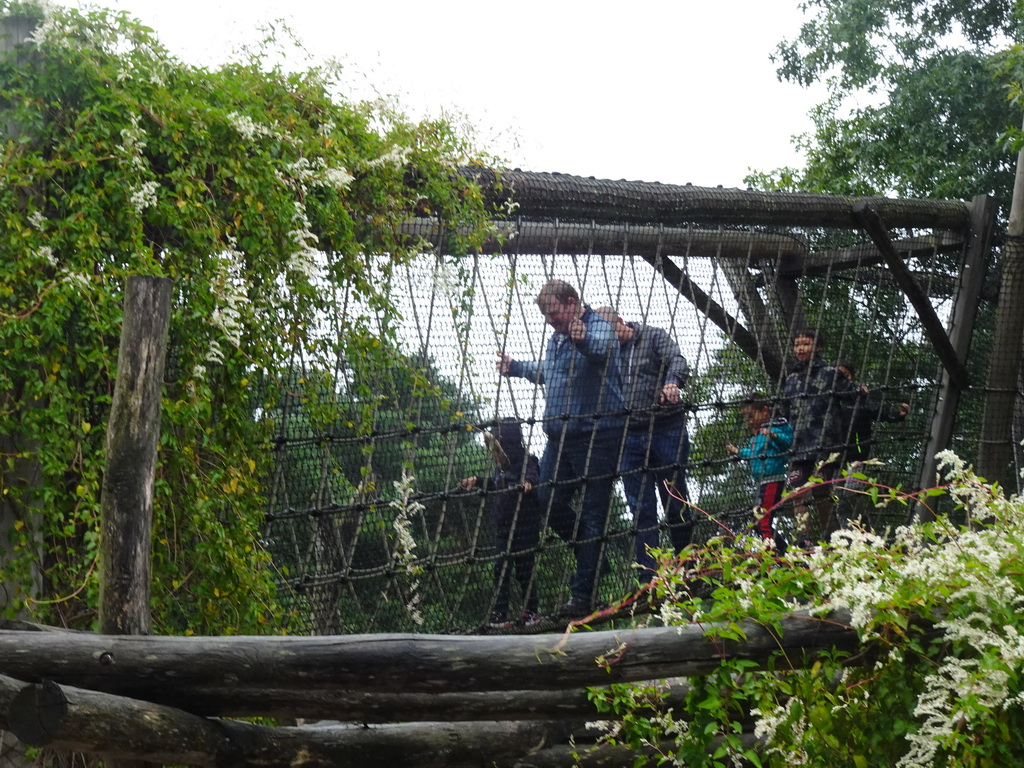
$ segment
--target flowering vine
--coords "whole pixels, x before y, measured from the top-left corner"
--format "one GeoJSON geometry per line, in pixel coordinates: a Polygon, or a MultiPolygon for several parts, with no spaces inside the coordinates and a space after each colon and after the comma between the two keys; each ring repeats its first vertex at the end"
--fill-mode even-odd
{"type": "Polygon", "coordinates": [[[617,686],[591,694],[601,711],[621,716],[602,741],[655,750],[662,762],[690,766],[899,766],[1008,765],[1024,746],[1020,727],[1024,713],[1024,498],[1007,497],[975,476],[959,457],[946,451],[939,455],[941,485],[913,495],[864,481],[857,492],[880,504],[939,504],[935,520],[874,532],[855,526],[836,531],[825,546],[779,555],[771,541],[726,535],[690,552],[693,567],[684,569],[668,554],[654,589],[662,601],[655,620],[671,626],[699,625],[714,638],[739,637],[741,621],[752,620],[781,632],[782,618],[800,609],[829,622],[844,616],[863,644],[856,654],[836,652],[806,665],[780,654],[763,663],[723,657],[719,671],[693,680],[686,706],[668,710],[658,703],[663,685],[617,686]]]}

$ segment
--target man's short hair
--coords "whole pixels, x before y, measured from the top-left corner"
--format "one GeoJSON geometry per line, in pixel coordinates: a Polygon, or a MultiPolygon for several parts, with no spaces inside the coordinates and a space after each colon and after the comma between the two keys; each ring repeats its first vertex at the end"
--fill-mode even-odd
{"type": "Polygon", "coordinates": [[[763,408],[772,408],[772,402],[768,395],[760,391],[755,391],[744,396],[740,401],[740,409],[745,407],[759,410],[763,408]]]}
{"type": "Polygon", "coordinates": [[[804,326],[797,328],[792,335],[794,342],[797,338],[806,337],[815,340],[816,347],[820,349],[825,346],[825,337],[824,332],[819,329],[804,326]]]}
{"type": "Polygon", "coordinates": [[[851,380],[855,377],[856,370],[853,364],[848,361],[841,361],[836,364],[836,368],[842,368],[847,370],[851,380]]]}
{"type": "Polygon", "coordinates": [[[542,287],[536,298],[536,303],[539,305],[548,298],[553,298],[557,300],[561,303],[568,303],[569,299],[573,299],[578,303],[580,299],[579,295],[575,288],[569,283],[562,280],[552,279],[547,282],[542,287]]]}

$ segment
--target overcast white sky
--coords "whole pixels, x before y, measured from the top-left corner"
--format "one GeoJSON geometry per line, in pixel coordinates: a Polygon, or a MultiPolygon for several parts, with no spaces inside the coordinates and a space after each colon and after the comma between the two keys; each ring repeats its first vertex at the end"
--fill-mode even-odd
{"type": "MultiPolygon", "coordinates": [[[[316,57],[341,59],[362,97],[376,90],[395,95],[412,115],[437,114],[442,108],[460,110],[476,128],[484,146],[522,169],[680,184],[740,186],[749,168],[764,169],[800,164],[789,138],[810,128],[807,112],[824,95],[779,82],[769,57],[779,40],[796,35],[802,19],[797,0],[655,0],[631,4],[548,0],[524,0],[506,5],[475,0],[396,1],[384,0],[108,0],[94,4],[127,11],[145,22],[175,54],[192,63],[211,66],[228,59],[233,48],[257,38],[260,25],[283,18],[316,57]]],[[[66,5],[82,5],[76,0],[59,0],[66,5]]]]}

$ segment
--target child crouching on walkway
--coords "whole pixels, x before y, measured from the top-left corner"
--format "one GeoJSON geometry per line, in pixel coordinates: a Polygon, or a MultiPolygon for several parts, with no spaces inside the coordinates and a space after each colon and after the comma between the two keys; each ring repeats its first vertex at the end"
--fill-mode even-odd
{"type": "Polygon", "coordinates": [[[520,588],[523,610],[519,623],[529,627],[539,621],[537,589],[534,580],[535,553],[540,537],[541,513],[535,488],[540,474],[538,459],[525,449],[520,423],[514,418],[504,418],[484,436],[496,465],[492,477],[468,477],[460,481],[460,486],[467,489],[479,488],[491,493],[490,511],[495,523],[495,547],[503,554],[494,564],[495,595],[488,626],[495,628],[510,628],[509,609],[513,575],[520,588]]]}
{"type": "Polygon", "coordinates": [[[786,485],[788,452],[793,442],[793,428],[785,418],[772,416],[771,400],[762,392],[755,392],[745,397],[740,404],[741,413],[753,433],[745,447],[740,448],[732,444],[726,446],[726,452],[749,461],[750,471],[759,488],[758,506],[761,511],[756,524],[758,532],[764,539],[774,539],[772,510],[780,501],[786,485]]]}

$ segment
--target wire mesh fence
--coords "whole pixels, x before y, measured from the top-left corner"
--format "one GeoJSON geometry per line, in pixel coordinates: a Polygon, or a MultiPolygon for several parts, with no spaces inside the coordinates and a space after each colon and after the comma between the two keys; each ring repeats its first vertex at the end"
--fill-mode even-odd
{"type": "MultiPolygon", "coordinates": [[[[860,516],[879,529],[908,520],[912,507],[874,508],[862,486],[841,476],[853,460],[880,459],[863,469],[885,487],[919,488],[939,396],[943,368],[916,307],[882,261],[877,248],[854,226],[792,226],[709,222],[656,225],[522,217],[502,224],[508,234],[494,253],[458,256],[428,253],[389,278],[401,319],[392,336],[394,347],[372,364],[349,354],[318,371],[298,354],[288,380],[302,383],[271,412],[276,432],[266,539],[299,632],[479,631],[491,623],[499,632],[572,607],[586,588],[587,608],[617,600],[642,584],[648,546],[672,553],[683,543],[757,527],[759,494],[766,480],[764,463],[729,450],[747,447],[761,430],[744,403],[753,393],[768,404],[767,420],[789,417],[798,445],[775,451],[772,480],[785,480],[797,458],[834,465],[832,519],[804,512],[792,498],[773,518],[780,542],[822,537],[825,525],[860,516]],[[586,353],[560,371],[553,363],[565,343],[590,354],[537,296],[554,279],[574,288],[580,308],[570,320],[583,320],[591,339],[611,333],[607,357],[588,370],[586,353]],[[637,402],[636,342],[617,335],[622,326],[640,337],[663,334],[686,362],[677,404],[666,402],[662,390],[672,354],[653,361],[657,397],[637,402]],[[807,364],[795,374],[793,334],[801,326],[812,330],[828,382],[810,390],[807,364]],[[518,427],[525,453],[538,459],[535,478],[524,463],[496,461],[492,433],[503,420],[518,427]],[[860,454],[850,448],[857,418],[867,430],[860,454]],[[662,434],[666,409],[679,413],[671,439],[662,434]],[[567,375],[567,383],[535,375],[534,363],[551,376],[567,375]],[[599,308],[620,324],[594,319],[599,308]],[[814,449],[799,448],[810,429],[814,449]],[[616,386],[622,399],[605,397],[616,386]]],[[[907,225],[892,233],[892,243],[940,322],[948,323],[958,291],[967,239],[962,231],[907,225]]],[[[979,401],[966,396],[953,437],[954,447],[971,450],[970,411],[979,401]]]]}

